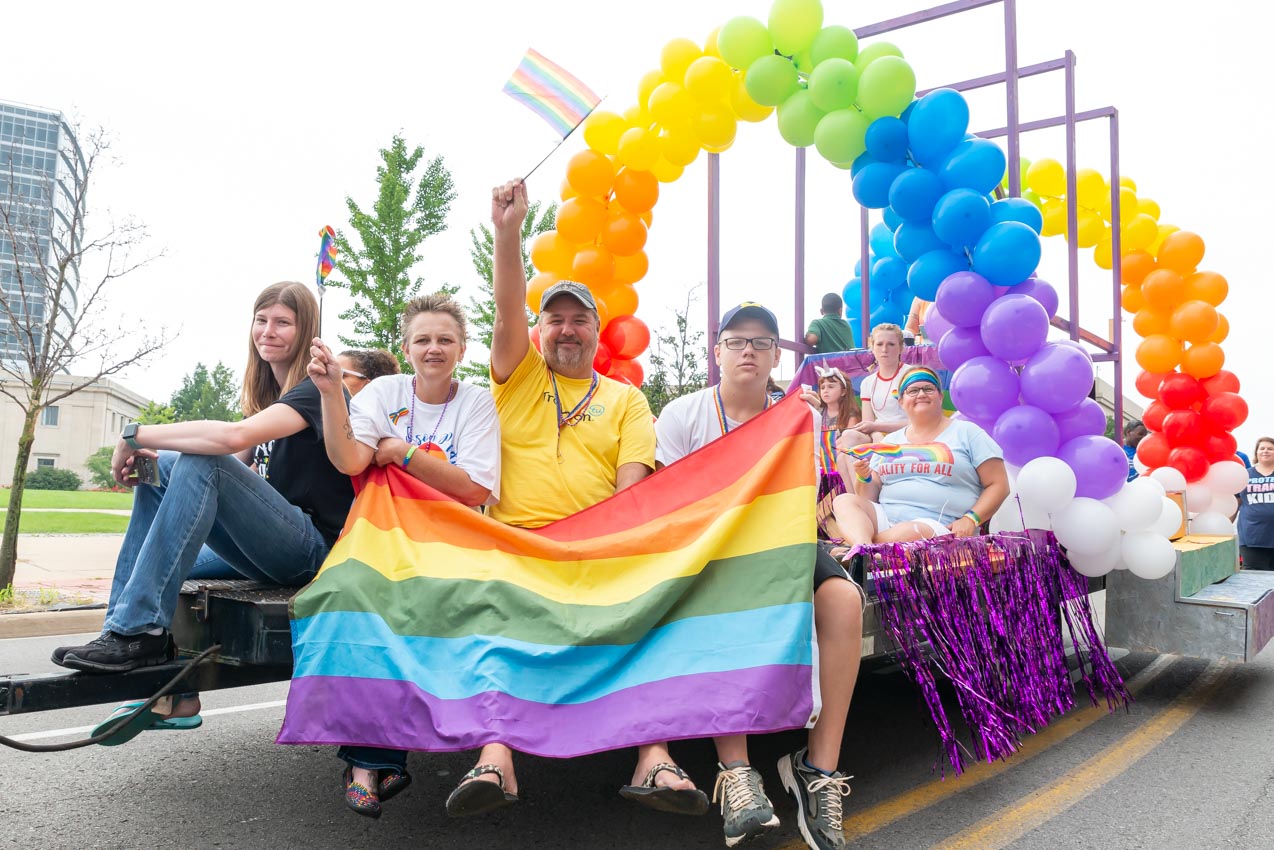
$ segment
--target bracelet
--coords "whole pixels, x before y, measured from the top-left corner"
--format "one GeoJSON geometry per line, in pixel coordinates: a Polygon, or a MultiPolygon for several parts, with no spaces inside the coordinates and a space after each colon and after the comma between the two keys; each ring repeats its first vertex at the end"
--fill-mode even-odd
{"type": "Polygon", "coordinates": [[[407,451],[401,464],[402,468],[407,469],[411,459],[418,447],[417,445],[411,445],[407,451]]]}
{"type": "Polygon", "coordinates": [[[975,522],[975,526],[981,526],[983,522],[979,515],[974,510],[970,509],[961,516],[969,518],[975,522]]]}
{"type": "Polygon", "coordinates": [[[861,483],[870,483],[873,477],[870,473],[865,477],[862,476],[855,473],[857,480],[861,483]]]}

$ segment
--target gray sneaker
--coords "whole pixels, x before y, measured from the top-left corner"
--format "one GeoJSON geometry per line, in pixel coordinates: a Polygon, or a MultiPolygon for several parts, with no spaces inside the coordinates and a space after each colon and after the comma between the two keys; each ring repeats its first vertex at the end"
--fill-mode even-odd
{"type": "Polygon", "coordinates": [[[737,761],[726,765],[718,764],[719,769],[713,793],[713,803],[719,799],[724,823],[723,828],[726,846],[733,847],[743,841],[761,834],[765,829],[779,826],[779,819],[774,813],[773,806],[764,791],[761,774],[745,762],[737,761]]]}
{"type": "Polygon", "coordinates": [[[841,850],[847,846],[843,832],[843,798],[850,795],[849,777],[837,772],[829,776],[805,766],[807,747],[784,757],[777,764],[782,785],[795,800],[799,811],[798,828],[807,845],[814,850],[841,850]]]}

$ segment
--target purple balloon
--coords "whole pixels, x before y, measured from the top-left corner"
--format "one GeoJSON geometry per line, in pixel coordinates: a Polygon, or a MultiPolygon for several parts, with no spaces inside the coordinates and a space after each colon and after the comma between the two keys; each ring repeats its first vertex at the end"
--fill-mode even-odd
{"type": "Polygon", "coordinates": [[[1018,403],[1019,379],[1017,373],[1003,361],[991,356],[981,356],[969,360],[956,369],[950,380],[950,393],[956,408],[978,423],[994,423],[1003,412],[1018,403]]]}
{"type": "Polygon", "coordinates": [[[1007,410],[999,417],[992,432],[992,436],[1002,449],[1007,462],[1020,467],[1039,457],[1056,455],[1059,445],[1059,431],[1051,415],[1037,407],[1029,405],[1018,405],[1007,410]]]}
{"type": "Polygon", "coordinates": [[[943,314],[955,327],[977,327],[985,311],[995,298],[994,290],[982,276],[970,271],[961,271],[952,274],[945,278],[938,290],[935,303],[939,306],[943,314]]]}
{"type": "Polygon", "coordinates": [[[941,313],[935,302],[926,310],[923,325],[923,333],[928,340],[940,341],[943,337],[954,325],[941,313]]]}
{"type": "Polygon", "coordinates": [[[1040,303],[1046,311],[1050,319],[1056,315],[1059,303],[1059,297],[1054,287],[1046,282],[1033,277],[1008,289],[1009,293],[1027,295],[1040,303]]]}
{"type": "Polygon", "coordinates": [[[1060,413],[1074,407],[1086,398],[1093,385],[1094,372],[1092,363],[1084,352],[1064,343],[1047,343],[1028,360],[1021,372],[1021,392],[1023,401],[1052,413],[1060,413]]]}
{"type": "Polygon", "coordinates": [[[1106,416],[1103,408],[1096,401],[1086,398],[1075,407],[1054,415],[1054,420],[1058,428],[1060,442],[1065,443],[1079,436],[1094,435],[1104,435],[1106,427],[1106,416]]]}
{"type": "Polygon", "coordinates": [[[1074,472],[1078,483],[1076,495],[1100,500],[1112,496],[1121,489],[1128,475],[1128,460],[1121,446],[1104,436],[1084,435],[1073,439],[1063,444],[1057,454],[1074,472]]]}
{"type": "Polygon", "coordinates": [[[1028,358],[1041,348],[1046,340],[1050,321],[1041,303],[1026,295],[1010,294],[995,300],[986,310],[981,320],[980,329],[983,342],[992,355],[1007,361],[1016,361],[1028,358]]]}
{"type": "Polygon", "coordinates": [[[983,344],[978,328],[957,327],[950,330],[939,340],[937,350],[940,361],[947,370],[952,371],[975,357],[988,356],[989,352],[983,344]]]}

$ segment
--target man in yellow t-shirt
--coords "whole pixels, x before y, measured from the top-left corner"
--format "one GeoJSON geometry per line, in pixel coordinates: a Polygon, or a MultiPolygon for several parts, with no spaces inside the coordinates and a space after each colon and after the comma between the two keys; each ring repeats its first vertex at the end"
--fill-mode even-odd
{"type": "MultiPolygon", "coordinates": [[[[528,208],[526,188],[520,179],[495,188],[492,195],[494,319],[490,371],[502,438],[500,502],[491,511],[492,518],[525,528],[542,526],[596,504],[652,473],[655,463],[655,434],[649,404],[636,388],[599,375],[593,367],[601,324],[593,295],[584,284],[564,280],[546,289],[540,300],[538,326],[543,355],[531,346],[525,322],[526,279],[522,256],[521,232],[528,208]]],[[[638,761],[631,784],[620,791],[626,797],[664,811],[699,815],[707,811],[708,799],[673,761],[664,742],[638,747],[638,761]]],[[[503,744],[485,745],[478,764],[447,799],[447,810],[454,816],[481,814],[518,801],[512,751],[503,744]]]]}

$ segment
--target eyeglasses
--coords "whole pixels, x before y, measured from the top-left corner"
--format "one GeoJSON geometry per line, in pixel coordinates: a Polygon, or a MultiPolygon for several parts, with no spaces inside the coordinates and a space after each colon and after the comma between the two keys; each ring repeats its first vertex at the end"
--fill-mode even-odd
{"type": "Polygon", "coordinates": [[[727,338],[720,341],[723,346],[729,350],[738,351],[744,350],[750,343],[755,351],[760,351],[771,350],[777,342],[774,338],[764,337],[758,338],[727,338]]]}
{"type": "Polygon", "coordinates": [[[370,380],[366,376],[356,371],[344,368],[342,377],[354,377],[366,381],[370,380]]]}
{"type": "Polygon", "coordinates": [[[932,385],[926,385],[909,388],[903,394],[906,396],[914,398],[923,395],[933,395],[939,392],[938,388],[932,385]]]}

